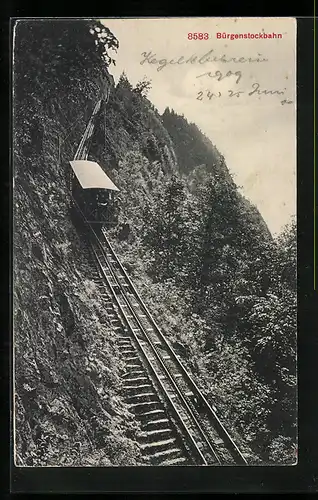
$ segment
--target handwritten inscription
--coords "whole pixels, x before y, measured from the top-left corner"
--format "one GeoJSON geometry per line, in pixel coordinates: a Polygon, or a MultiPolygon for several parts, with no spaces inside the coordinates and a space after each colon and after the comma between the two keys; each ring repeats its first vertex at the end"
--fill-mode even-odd
{"type": "Polygon", "coordinates": [[[151,51],[147,52],[146,51],[141,54],[142,58],[139,65],[150,64],[156,66],[158,72],[162,70],[168,66],[188,64],[196,64],[203,65],[207,63],[213,63],[217,62],[222,63],[248,64],[253,63],[263,63],[269,60],[261,55],[259,52],[256,57],[228,57],[225,53],[220,56],[215,54],[214,48],[209,51],[202,55],[194,54],[188,57],[182,55],[174,58],[164,57],[158,57],[157,54],[151,51]]]}
{"type": "MultiPolygon", "coordinates": [[[[251,86],[251,90],[246,91],[240,90],[235,90],[229,89],[225,92],[206,90],[197,92],[197,96],[196,99],[201,101],[206,100],[210,100],[215,98],[226,97],[231,98],[235,97],[238,98],[245,93],[248,97],[255,96],[284,96],[287,88],[279,89],[262,89],[259,83],[257,82],[251,86]]],[[[285,99],[281,101],[281,105],[289,104],[293,104],[293,100],[285,99]]]]}
{"type": "Polygon", "coordinates": [[[293,102],[293,101],[286,99],[282,100],[281,103],[283,105],[288,104],[292,104],[293,102]]]}
{"type": "Polygon", "coordinates": [[[250,96],[251,96],[255,94],[260,95],[276,95],[274,94],[280,95],[284,95],[286,88],[285,88],[282,90],[270,90],[264,89],[264,90],[260,88],[260,84],[259,83],[255,83],[252,85],[252,89],[254,89],[247,94],[250,96]]]}
{"type": "MultiPolygon", "coordinates": [[[[196,65],[203,66],[212,63],[231,63],[233,66],[231,70],[210,70],[202,71],[194,78],[203,81],[212,79],[217,84],[217,82],[228,81],[239,85],[244,75],[242,69],[235,71],[235,65],[240,64],[245,66],[254,63],[263,63],[268,62],[268,59],[258,52],[256,57],[231,57],[224,53],[218,56],[212,48],[208,52],[201,54],[192,54],[191,57],[182,55],[173,58],[167,57],[160,57],[151,51],[142,52],[140,65],[148,64],[153,66],[158,72],[163,70],[169,66],[190,65],[196,65]]],[[[281,105],[293,104],[293,101],[285,97],[286,88],[278,88],[272,89],[262,88],[261,83],[255,82],[246,90],[230,88],[224,91],[224,86],[220,92],[217,88],[212,90],[201,90],[197,92],[196,99],[200,101],[213,100],[225,97],[230,99],[235,98],[240,98],[241,96],[252,97],[260,99],[264,97],[275,96],[281,99],[281,105]]]]}
{"type": "Polygon", "coordinates": [[[212,78],[216,78],[217,81],[221,81],[226,78],[233,76],[236,76],[236,84],[238,84],[242,77],[242,73],[241,71],[237,71],[235,72],[229,71],[226,73],[222,73],[222,72],[218,70],[214,72],[215,73],[209,71],[197,76],[196,78],[207,77],[212,78]]]}

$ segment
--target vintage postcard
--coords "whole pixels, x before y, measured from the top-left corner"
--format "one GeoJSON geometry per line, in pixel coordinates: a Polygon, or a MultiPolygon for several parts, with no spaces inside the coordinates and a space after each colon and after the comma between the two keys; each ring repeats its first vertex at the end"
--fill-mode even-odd
{"type": "Polygon", "coordinates": [[[19,19],[13,25],[13,387],[14,462],[17,467],[215,466],[297,465],[296,192],[296,22],[294,18],[210,18],[19,19]]]}

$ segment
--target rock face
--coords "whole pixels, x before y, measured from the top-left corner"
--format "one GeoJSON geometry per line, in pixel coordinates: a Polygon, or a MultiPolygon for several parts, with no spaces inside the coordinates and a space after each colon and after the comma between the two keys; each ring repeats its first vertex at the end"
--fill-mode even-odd
{"type": "MultiPolygon", "coordinates": [[[[14,104],[15,133],[14,164],[15,178],[14,201],[14,356],[15,464],[21,466],[135,465],[143,462],[134,435],[139,430],[121,397],[121,374],[123,367],[116,345],[116,337],[95,284],[90,279],[91,270],[85,245],[73,225],[69,210],[69,202],[64,165],[70,159],[86,124],[86,120],[99,85],[94,85],[84,94],[82,90],[87,73],[75,81],[70,80],[67,94],[59,86],[53,94],[51,86],[45,87],[49,80],[50,63],[44,50],[36,49],[33,44],[33,50],[26,53],[22,63],[19,58],[15,67],[16,98],[14,104]],[[65,137],[75,115],[79,115],[78,127],[59,153],[57,137],[65,137]],[[37,78],[36,73],[44,66],[46,74],[37,78]]],[[[31,29],[18,25],[16,43],[18,54],[22,46],[30,48],[43,28],[40,22],[31,29]],[[29,44],[25,43],[28,35],[31,39],[29,44]]],[[[55,38],[49,34],[41,40],[46,48],[51,43],[53,55],[59,36],[58,31],[55,38]]]]}
{"type": "Polygon", "coordinates": [[[104,311],[103,300],[98,293],[95,284],[89,279],[90,271],[87,253],[69,218],[67,192],[63,177],[49,149],[49,136],[44,146],[44,155],[35,164],[34,173],[24,174],[28,188],[16,179],[14,220],[15,224],[14,243],[14,318],[16,463],[20,465],[46,465],[117,464],[138,459],[139,452],[136,443],[126,436],[132,431],[128,414],[120,396],[120,375],[123,368],[115,343],[116,336],[112,330],[110,321],[104,311]]]}

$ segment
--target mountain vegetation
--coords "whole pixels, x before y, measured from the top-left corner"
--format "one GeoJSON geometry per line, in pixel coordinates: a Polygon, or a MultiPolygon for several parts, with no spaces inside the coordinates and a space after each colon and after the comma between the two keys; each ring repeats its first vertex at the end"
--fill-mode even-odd
{"type": "Polygon", "coordinates": [[[14,161],[15,183],[14,210],[14,311],[16,438],[16,462],[25,465],[137,465],[143,462],[136,437],[138,426],[127,409],[120,389],[123,366],[116,345],[116,336],[104,312],[103,302],[90,278],[91,271],[86,248],[70,219],[65,167],[74,154],[96,100],[109,89],[109,99],[101,108],[92,140],[89,159],[98,161],[119,188],[119,222],[109,233],[118,254],[163,331],[251,463],[292,464],[296,459],[296,227],[292,221],[278,238],[273,238],[256,207],[243,197],[232,178],[223,156],[197,126],[167,107],[162,116],[148,98],[152,83],[145,80],[133,87],[123,72],[116,86],[110,72],[119,43],[112,33],[98,21],[18,21],[15,28],[14,111],[14,161]]]}

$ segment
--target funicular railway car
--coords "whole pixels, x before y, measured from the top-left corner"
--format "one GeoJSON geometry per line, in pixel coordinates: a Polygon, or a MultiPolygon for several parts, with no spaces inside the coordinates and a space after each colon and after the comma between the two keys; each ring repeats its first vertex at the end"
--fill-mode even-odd
{"type": "Polygon", "coordinates": [[[69,174],[70,190],[73,200],[82,213],[86,222],[92,225],[96,231],[105,226],[112,226],[116,224],[118,219],[118,200],[116,195],[120,191],[117,187],[105,173],[98,163],[86,160],[74,160],[69,162],[69,174]]]}

